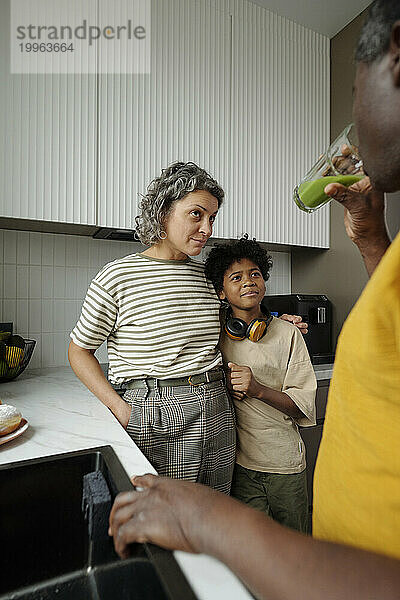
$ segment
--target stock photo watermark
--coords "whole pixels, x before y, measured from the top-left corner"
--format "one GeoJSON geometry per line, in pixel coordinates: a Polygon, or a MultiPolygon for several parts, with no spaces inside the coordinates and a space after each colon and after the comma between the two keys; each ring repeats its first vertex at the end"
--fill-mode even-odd
{"type": "Polygon", "coordinates": [[[11,73],[75,74],[118,73],[150,73],[151,12],[150,7],[151,0],[61,0],[11,0],[11,19],[10,42],[11,73]]]}

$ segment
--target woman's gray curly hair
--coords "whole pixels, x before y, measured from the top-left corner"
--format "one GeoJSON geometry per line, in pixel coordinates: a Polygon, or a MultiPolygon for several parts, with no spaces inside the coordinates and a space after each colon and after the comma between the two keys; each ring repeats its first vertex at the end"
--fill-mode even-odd
{"type": "Polygon", "coordinates": [[[192,162],[174,162],[162,171],[161,175],[153,180],[148,186],[146,195],[143,196],[139,205],[140,213],[135,219],[136,223],[136,234],[142,243],[150,246],[160,241],[166,217],[170,212],[174,203],[183,198],[191,192],[204,189],[216,198],[220,207],[224,197],[224,192],[220,185],[203,169],[192,162]]]}

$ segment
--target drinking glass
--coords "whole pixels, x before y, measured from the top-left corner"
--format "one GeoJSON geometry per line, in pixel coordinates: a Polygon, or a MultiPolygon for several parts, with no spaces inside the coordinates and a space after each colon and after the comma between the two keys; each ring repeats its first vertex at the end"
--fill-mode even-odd
{"type": "Polygon", "coordinates": [[[358,151],[358,142],[354,124],[350,123],[329,147],[327,151],[322,155],[296,186],[293,193],[293,198],[298,207],[305,212],[311,213],[330,202],[331,198],[325,194],[324,189],[329,183],[339,183],[346,186],[350,186],[364,177],[363,164],[358,151]]]}

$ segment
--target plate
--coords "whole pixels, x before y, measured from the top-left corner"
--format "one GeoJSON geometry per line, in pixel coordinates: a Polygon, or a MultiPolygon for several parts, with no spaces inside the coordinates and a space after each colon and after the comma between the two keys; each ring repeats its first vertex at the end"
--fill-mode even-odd
{"type": "Polygon", "coordinates": [[[24,418],[23,417],[17,429],[10,433],[6,435],[2,436],[0,436],[0,445],[1,445],[18,437],[25,432],[28,427],[28,421],[24,418]]]}

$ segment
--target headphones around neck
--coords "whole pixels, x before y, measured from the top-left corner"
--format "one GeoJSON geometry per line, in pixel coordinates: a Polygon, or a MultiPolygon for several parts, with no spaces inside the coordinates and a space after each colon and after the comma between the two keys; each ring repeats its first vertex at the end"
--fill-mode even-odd
{"type": "Polygon", "coordinates": [[[226,318],[224,328],[224,330],[230,339],[241,341],[247,338],[248,339],[253,342],[258,342],[265,334],[269,325],[273,318],[268,309],[267,310],[263,305],[262,310],[265,315],[266,319],[253,319],[248,325],[244,320],[232,316],[232,310],[230,307],[226,314],[226,318]]]}

